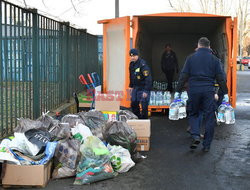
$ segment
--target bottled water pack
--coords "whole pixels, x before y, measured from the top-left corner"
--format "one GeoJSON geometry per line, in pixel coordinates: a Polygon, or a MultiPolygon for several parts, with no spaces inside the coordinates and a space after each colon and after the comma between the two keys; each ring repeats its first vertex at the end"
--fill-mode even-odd
{"type": "Polygon", "coordinates": [[[186,116],[186,105],[184,101],[185,100],[180,99],[176,99],[170,104],[169,113],[169,119],[172,120],[177,120],[181,119],[186,118],[187,114],[186,116]]]}
{"type": "Polygon", "coordinates": [[[223,103],[219,106],[217,116],[217,121],[222,123],[229,124],[234,124],[235,122],[235,115],[234,110],[230,104],[225,102],[221,102],[223,103]]]}
{"type": "Polygon", "coordinates": [[[150,96],[149,106],[150,105],[154,105],[158,106],[169,105],[171,101],[171,93],[168,91],[162,92],[164,91],[151,91],[150,96]]]}
{"type": "Polygon", "coordinates": [[[185,104],[185,106],[188,99],[188,96],[187,91],[185,91],[181,93],[181,100],[183,100],[185,104]]]}

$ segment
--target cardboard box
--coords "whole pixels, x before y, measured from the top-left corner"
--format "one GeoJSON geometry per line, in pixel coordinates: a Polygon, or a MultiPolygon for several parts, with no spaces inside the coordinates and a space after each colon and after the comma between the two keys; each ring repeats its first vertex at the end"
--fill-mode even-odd
{"type": "Polygon", "coordinates": [[[30,186],[38,186],[45,187],[47,184],[49,180],[51,175],[51,171],[52,161],[49,161],[47,164],[43,165],[22,165],[6,164],[8,163],[3,164],[3,171],[2,176],[3,174],[2,183],[4,185],[11,185],[30,186]]]}
{"type": "Polygon", "coordinates": [[[151,133],[151,124],[149,119],[144,119],[146,120],[127,120],[127,124],[132,128],[134,129],[137,135],[137,137],[150,137],[151,133]]]}
{"type": "Polygon", "coordinates": [[[149,151],[150,147],[150,137],[137,137],[137,145],[136,147],[137,151],[149,151]]]}
{"type": "Polygon", "coordinates": [[[95,109],[99,111],[113,111],[115,112],[120,110],[120,101],[119,97],[111,94],[98,94],[100,95],[96,96],[95,103],[95,109]]]}
{"type": "Polygon", "coordinates": [[[92,103],[79,103],[79,107],[84,108],[84,107],[87,108],[91,107],[92,103]]]}

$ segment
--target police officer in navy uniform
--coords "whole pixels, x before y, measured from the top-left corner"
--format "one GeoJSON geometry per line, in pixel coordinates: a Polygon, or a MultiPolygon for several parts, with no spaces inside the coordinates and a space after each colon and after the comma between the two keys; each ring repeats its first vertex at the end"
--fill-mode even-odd
{"type": "Polygon", "coordinates": [[[196,52],[189,56],[187,58],[178,81],[178,84],[176,90],[175,97],[179,97],[185,82],[188,81],[189,85],[189,96],[190,104],[189,123],[191,127],[192,143],[190,147],[192,149],[196,149],[200,141],[200,130],[199,117],[200,113],[204,113],[205,133],[203,143],[203,150],[208,153],[213,138],[214,132],[214,127],[216,123],[215,113],[215,109],[216,109],[214,96],[215,94],[215,90],[214,85],[216,79],[224,95],[224,99],[228,102],[228,92],[223,71],[221,67],[221,64],[219,59],[211,53],[210,45],[210,41],[205,37],[201,37],[198,42],[198,48],[196,52]]]}
{"type": "Polygon", "coordinates": [[[147,119],[148,117],[148,105],[150,98],[150,92],[152,85],[152,79],[150,70],[148,66],[144,60],[140,58],[139,59],[139,54],[137,49],[131,49],[129,53],[131,60],[129,68],[130,76],[130,82],[129,87],[132,88],[131,97],[131,104],[132,112],[136,115],[137,115],[139,119],[147,119]],[[141,102],[142,112],[140,112],[140,108],[139,105],[141,102]]]}

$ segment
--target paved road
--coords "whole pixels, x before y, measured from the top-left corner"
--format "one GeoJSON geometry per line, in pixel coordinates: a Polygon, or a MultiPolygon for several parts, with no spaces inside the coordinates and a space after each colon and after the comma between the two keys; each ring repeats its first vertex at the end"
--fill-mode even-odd
{"type": "Polygon", "coordinates": [[[135,189],[147,189],[194,190],[250,190],[250,127],[249,123],[250,119],[250,70],[238,72],[238,85],[236,117],[236,125],[225,125],[217,126],[213,143],[209,153],[203,153],[200,148],[192,153],[189,149],[190,137],[186,132],[187,120],[174,121],[169,121],[166,116],[156,115],[152,117],[152,127],[151,150],[143,154],[148,156],[144,161],[136,165],[132,170],[127,173],[118,175],[116,178],[96,183],[90,185],[78,186],[73,185],[74,178],[50,181],[46,189],[83,189],[87,190],[114,189],[124,189],[128,190],[135,189]]]}

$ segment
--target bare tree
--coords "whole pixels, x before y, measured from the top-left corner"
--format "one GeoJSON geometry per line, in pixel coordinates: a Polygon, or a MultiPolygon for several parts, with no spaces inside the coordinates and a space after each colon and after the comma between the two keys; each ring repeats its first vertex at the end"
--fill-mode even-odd
{"type": "Polygon", "coordinates": [[[79,13],[76,8],[73,2],[73,0],[71,0],[71,2],[72,6],[76,13],[79,13]]]}
{"type": "Polygon", "coordinates": [[[75,4],[74,5],[73,0],[70,0],[72,5],[72,7],[70,7],[61,13],[59,16],[60,18],[62,16],[73,9],[74,9],[77,14],[81,14],[79,13],[81,12],[77,11],[76,6],[80,6],[80,4],[85,3],[89,1],[92,1],[90,0],[77,0],[79,1],[75,4]]]}
{"type": "Polygon", "coordinates": [[[174,11],[181,12],[190,12],[191,10],[190,4],[189,0],[176,0],[178,1],[174,0],[168,0],[168,2],[170,6],[174,11]]]}
{"type": "Polygon", "coordinates": [[[249,5],[250,1],[248,0],[240,0],[238,6],[236,14],[237,14],[238,20],[239,32],[238,36],[239,40],[239,55],[242,56],[243,54],[244,46],[243,48],[243,43],[245,40],[250,31],[248,28],[248,25],[250,13],[250,9],[249,5]]]}
{"type": "Polygon", "coordinates": [[[247,55],[250,55],[250,44],[249,44],[245,47],[245,51],[247,52],[247,55]]]}

